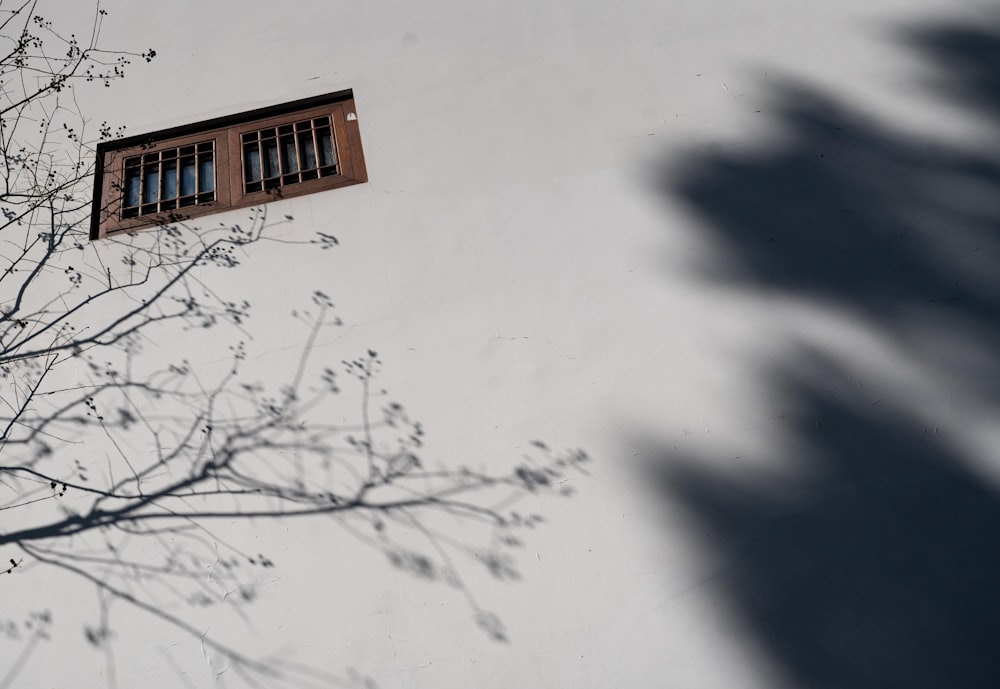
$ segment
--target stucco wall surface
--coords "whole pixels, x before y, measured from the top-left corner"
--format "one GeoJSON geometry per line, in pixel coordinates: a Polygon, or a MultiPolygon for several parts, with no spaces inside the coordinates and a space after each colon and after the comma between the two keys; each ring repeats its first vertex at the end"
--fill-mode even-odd
{"type": "MultiPolygon", "coordinates": [[[[378,381],[427,431],[422,457],[429,466],[510,467],[540,440],[554,448],[584,448],[593,461],[564,479],[577,493],[563,500],[529,495],[530,509],[546,518],[512,554],[510,577],[476,565],[483,552],[441,555],[462,585],[395,566],[367,527],[328,517],[221,521],[209,536],[276,562],[256,578],[255,599],[238,614],[172,601],[157,604],[252,657],[278,657],[380,687],[753,688],[1000,687],[1000,664],[989,651],[999,632],[1000,531],[998,266],[1000,13],[995,3],[969,0],[716,0],[325,2],[311,1],[108,2],[103,37],[108,46],[158,52],[113,87],[78,91],[81,111],[135,134],[347,88],[354,90],[370,182],[267,205],[273,241],[244,247],[239,268],[204,272],[205,289],[247,300],[252,314],[242,329],[155,330],[136,365],[148,370],[181,355],[208,380],[225,370],[230,346],[245,341],[245,370],[275,386],[294,375],[302,354],[335,367],[372,349],[382,361],[378,381]],[[330,296],[343,323],[315,337],[291,312],[309,308],[315,289],[330,296]],[[497,614],[507,639],[499,642],[476,622],[477,610],[497,614]],[[340,244],[327,252],[308,244],[318,231],[335,235],[340,244]]],[[[191,634],[122,601],[110,603],[110,641],[89,643],[83,630],[102,615],[101,597],[68,574],[36,568],[3,578],[5,608],[53,611],[52,639],[30,650],[4,687],[259,687],[191,634]]],[[[358,391],[345,382],[342,396],[314,412],[323,419],[354,418],[358,391]]],[[[85,22],[85,2],[48,0],[53,20],[85,22]]],[[[99,471],[108,441],[96,437],[69,454],[99,471]]],[[[245,210],[205,218],[204,226],[249,222],[245,210]]],[[[464,539],[464,525],[435,523],[444,543],[464,539]]],[[[22,648],[11,639],[2,655],[12,668],[22,648]]],[[[417,523],[396,536],[419,542],[417,523]]]]}

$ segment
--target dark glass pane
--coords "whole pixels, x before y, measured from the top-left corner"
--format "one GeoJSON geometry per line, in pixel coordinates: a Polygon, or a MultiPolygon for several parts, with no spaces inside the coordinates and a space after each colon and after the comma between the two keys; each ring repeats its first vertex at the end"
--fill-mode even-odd
{"type": "Polygon", "coordinates": [[[201,154],[198,156],[199,172],[199,178],[198,182],[199,192],[211,191],[215,189],[214,170],[214,161],[212,156],[209,152],[208,154],[201,154]]]}
{"type": "Polygon", "coordinates": [[[253,182],[261,179],[261,167],[260,154],[258,145],[256,141],[244,145],[244,173],[246,182],[253,182]]]}
{"type": "Polygon", "coordinates": [[[283,173],[294,173],[298,171],[298,164],[294,136],[283,136],[281,139],[281,146],[283,173]]]}
{"type": "Polygon", "coordinates": [[[320,166],[329,166],[334,164],[334,150],[333,141],[330,129],[325,128],[317,131],[317,136],[319,141],[320,153],[320,166]]]}
{"type": "Polygon", "coordinates": [[[278,128],[279,134],[291,134],[293,130],[292,125],[283,125],[278,128]]]}
{"type": "Polygon", "coordinates": [[[158,200],[159,182],[159,178],[158,165],[150,165],[145,168],[145,180],[142,199],[143,203],[154,203],[158,200]]]}
{"type": "Polygon", "coordinates": [[[131,207],[138,206],[140,202],[140,171],[138,167],[134,167],[126,171],[124,202],[125,207],[131,207]]]}
{"type": "Polygon", "coordinates": [[[299,136],[300,150],[300,165],[302,170],[307,170],[316,168],[316,154],[311,131],[301,132],[299,136]]]}
{"type": "Polygon", "coordinates": [[[277,141],[273,139],[267,139],[262,144],[264,155],[264,176],[268,178],[280,175],[278,148],[277,141]]]}
{"type": "Polygon", "coordinates": [[[185,196],[196,193],[196,187],[195,161],[193,157],[181,158],[181,168],[180,195],[185,196]]]}
{"type": "Polygon", "coordinates": [[[245,143],[249,143],[257,141],[257,132],[249,132],[251,133],[246,133],[242,135],[242,141],[245,143]]]}
{"type": "Polygon", "coordinates": [[[177,175],[176,160],[164,163],[163,170],[162,199],[172,199],[177,197],[177,175]]]}
{"type": "Polygon", "coordinates": [[[195,152],[195,146],[185,146],[180,149],[180,155],[183,156],[193,155],[195,152]]]}

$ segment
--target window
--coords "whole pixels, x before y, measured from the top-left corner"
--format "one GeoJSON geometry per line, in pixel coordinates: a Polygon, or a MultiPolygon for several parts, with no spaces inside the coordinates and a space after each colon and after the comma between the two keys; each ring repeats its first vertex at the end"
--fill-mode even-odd
{"type": "Polygon", "coordinates": [[[209,204],[215,201],[215,142],[211,140],[203,142],[125,158],[123,179],[124,189],[121,212],[122,219],[151,215],[183,207],[209,204]]]}
{"type": "Polygon", "coordinates": [[[90,239],[135,229],[190,219],[201,215],[265,203],[269,201],[360,183],[367,180],[352,92],[347,91],[133,137],[99,145],[90,239]]]}

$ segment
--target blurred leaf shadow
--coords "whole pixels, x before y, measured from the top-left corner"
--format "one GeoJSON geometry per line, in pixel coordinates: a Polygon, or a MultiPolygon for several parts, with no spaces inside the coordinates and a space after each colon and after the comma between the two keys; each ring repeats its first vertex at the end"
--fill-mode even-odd
{"type": "MultiPolygon", "coordinates": [[[[868,382],[872,372],[840,344],[807,342],[792,332],[770,358],[755,362],[759,379],[794,411],[771,425],[782,438],[774,450],[784,471],[777,475],[749,474],[696,447],[674,449],[653,443],[647,477],[665,500],[693,519],[707,552],[727,563],[709,583],[747,632],[746,642],[783,670],[789,686],[861,689],[1000,686],[1000,658],[994,649],[1000,632],[1000,495],[969,448],[928,421],[928,402],[893,389],[879,405],[850,388],[868,382]]],[[[847,319],[918,373],[927,389],[939,382],[975,414],[996,416],[1000,400],[1000,146],[956,144],[946,137],[922,137],[870,119],[833,95],[788,79],[775,88],[777,140],[750,151],[700,150],[662,169],[659,190],[673,203],[680,197],[724,258],[693,267],[700,278],[764,301],[778,295],[832,318],[847,319]]],[[[926,58],[935,74],[925,86],[948,106],[989,125],[995,143],[1000,119],[1000,25],[943,24],[905,28],[893,36],[926,58]]]]}

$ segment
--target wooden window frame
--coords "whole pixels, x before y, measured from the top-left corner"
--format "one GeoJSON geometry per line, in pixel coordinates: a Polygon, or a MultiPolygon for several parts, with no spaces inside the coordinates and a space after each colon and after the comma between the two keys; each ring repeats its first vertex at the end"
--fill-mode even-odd
{"type": "Polygon", "coordinates": [[[342,91],[239,114],[99,144],[98,149],[90,233],[91,240],[140,229],[184,221],[219,212],[264,204],[278,199],[294,197],[366,182],[367,176],[353,91],[342,91]],[[122,212],[126,159],[145,154],[201,143],[214,140],[215,201],[132,217],[122,217],[122,212]],[[245,193],[241,135],[247,132],[290,124],[326,116],[330,118],[337,169],[334,174],[261,191],[245,193]]]}

